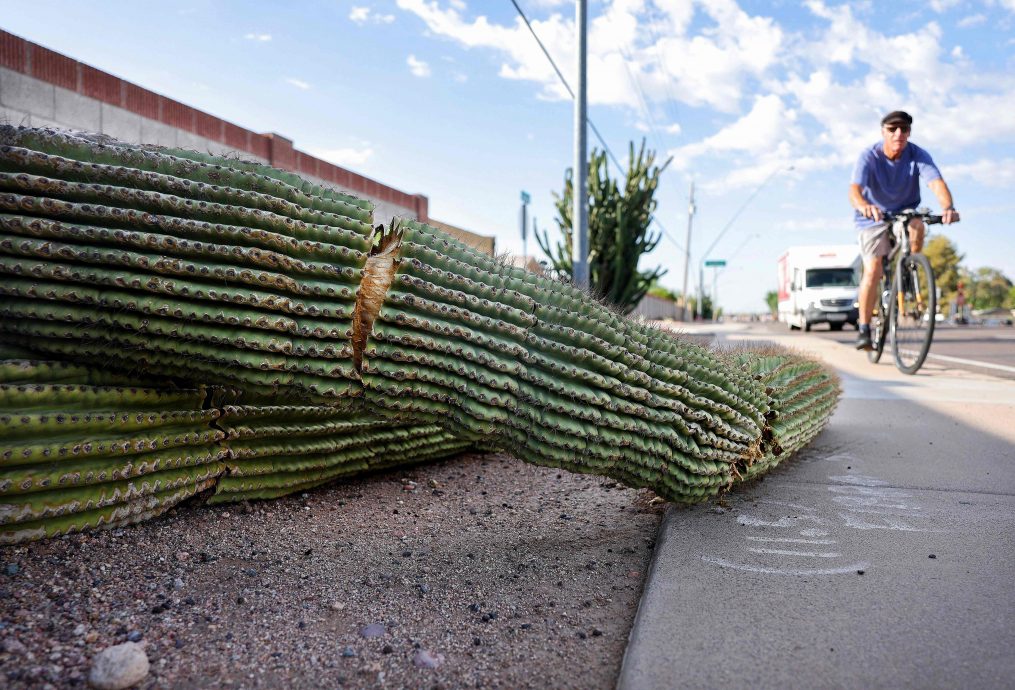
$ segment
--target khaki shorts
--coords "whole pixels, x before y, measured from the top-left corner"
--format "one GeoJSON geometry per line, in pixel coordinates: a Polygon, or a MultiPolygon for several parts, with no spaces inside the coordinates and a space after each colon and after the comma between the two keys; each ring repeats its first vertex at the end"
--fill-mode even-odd
{"type": "Polygon", "coordinates": [[[859,243],[861,256],[865,262],[870,259],[883,257],[888,255],[891,249],[890,232],[890,223],[886,222],[882,222],[859,231],[859,243]]]}

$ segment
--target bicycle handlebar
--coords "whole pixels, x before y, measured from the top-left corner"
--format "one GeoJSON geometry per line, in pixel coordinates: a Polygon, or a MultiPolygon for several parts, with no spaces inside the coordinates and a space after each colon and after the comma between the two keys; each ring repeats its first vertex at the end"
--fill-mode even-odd
{"type": "Polygon", "coordinates": [[[904,219],[908,220],[914,218],[922,218],[926,224],[939,224],[943,223],[943,216],[939,215],[935,215],[919,210],[904,210],[896,212],[881,212],[882,220],[889,221],[893,221],[897,219],[904,219]]]}

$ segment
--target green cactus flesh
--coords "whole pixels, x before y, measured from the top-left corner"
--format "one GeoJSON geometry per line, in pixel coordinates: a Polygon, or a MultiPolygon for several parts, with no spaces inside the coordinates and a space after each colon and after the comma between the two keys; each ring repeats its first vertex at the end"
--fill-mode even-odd
{"type": "Polygon", "coordinates": [[[506,450],[527,462],[608,476],[678,502],[700,502],[770,468],[808,443],[824,427],[839,397],[838,381],[827,369],[806,357],[764,345],[720,351],[624,318],[572,287],[502,264],[415,220],[373,230],[371,204],[263,166],[188,152],[127,145],[104,137],[0,126],[0,343],[0,540],[11,542],[148,518],[201,491],[213,502],[275,497],[363,472],[449,457],[466,449],[506,450]]]}

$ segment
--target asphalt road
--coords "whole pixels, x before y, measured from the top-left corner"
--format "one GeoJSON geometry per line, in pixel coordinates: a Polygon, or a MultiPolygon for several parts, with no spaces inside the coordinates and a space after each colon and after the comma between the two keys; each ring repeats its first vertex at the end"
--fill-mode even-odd
{"type": "Polygon", "coordinates": [[[1015,563],[1015,388],[1009,380],[930,362],[915,376],[904,376],[888,364],[873,366],[844,342],[851,334],[795,333],[729,325],[716,330],[726,339],[765,337],[808,350],[834,365],[843,379],[844,396],[828,427],[806,451],[784,463],[765,479],[714,504],[667,511],[620,677],[622,690],[675,688],[998,688],[1015,686],[1015,585],[1010,574],[1015,563]]]}
{"type": "MultiPolygon", "coordinates": [[[[937,324],[928,360],[944,366],[963,370],[989,372],[999,377],[1015,379],[1015,327],[956,326],[948,324],[937,324]]],[[[851,346],[857,333],[848,327],[841,332],[833,332],[823,325],[815,326],[809,334],[790,332],[784,324],[775,323],[751,324],[752,331],[769,335],[808,335],[851,346]]],[[[891,366],[890,351],[881,364],[891,366]]]]}

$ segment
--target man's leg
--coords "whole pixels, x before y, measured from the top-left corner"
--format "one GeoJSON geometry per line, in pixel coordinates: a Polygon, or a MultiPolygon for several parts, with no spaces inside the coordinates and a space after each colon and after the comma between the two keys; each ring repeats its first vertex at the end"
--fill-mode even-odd
{"type": "Polygon", "coordinates": [[[924,242],[925,230],[925,226],[921,218],[913,218],[909,224],[909,232],[911,251],[913,253],[918,253],[922,252],[924,242]]]}
{"type": "Polygon", "coordinates": [[[882,276],[882,257],[866,257],[864,261],[864,269],[859,288],[859,313],[858,320],[861,325],[869,326],[879,290],[879,282],[882,276]]]}
{"type": "Polygon", "coordinates": [[[882,275],[882,257],[888,254],[890,247],[887,234],[888,230],[887,222],[861,231],[859,237],[860,251],[864,268],[860,283],[858,299],[858,332],[856,348],[860,350],[872,350],[870,323],[876,301],[879,298],[879,285],[882,275]]]}

